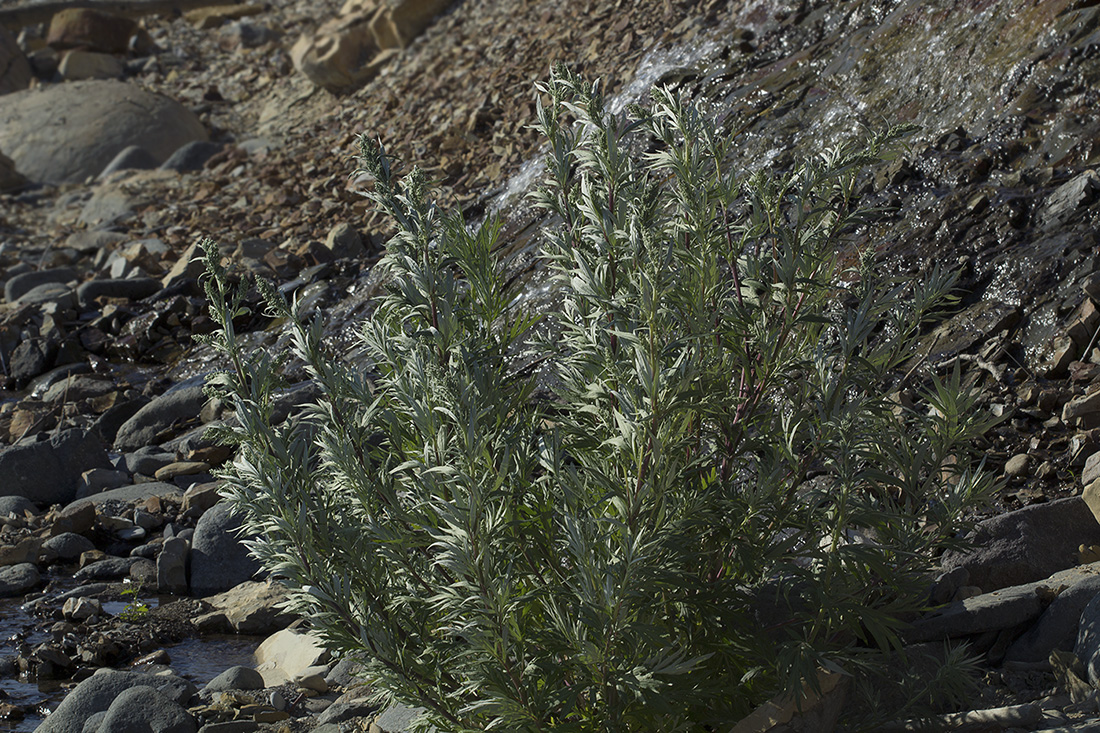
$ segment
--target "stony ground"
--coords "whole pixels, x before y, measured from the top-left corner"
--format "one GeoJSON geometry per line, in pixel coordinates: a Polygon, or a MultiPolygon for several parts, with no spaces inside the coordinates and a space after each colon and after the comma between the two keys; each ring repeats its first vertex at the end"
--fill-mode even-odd
{"type": "MultiPolygon", "coordinates": [[[[995,55],[974,41],[967,74],[935,52],[913,67],[890,35],[925,22],[918,7],[905,2],[864,2],[833,13],[826,3],[763,2],[459,0],[364,87],[338,96],[315,86],[290,64],[290,44],[338,12],[342,3],[271,0],[245,18],[259,36],[230,21],[204,28],[173,14],[143,19],[157,50],[126,60],[126,81],[178,99],[196,113],[222,150],[197,171],[120,173],[102,182],[33,187],[0,197],[0,263],[5,281],[38,269],[73,267],[78,280],[136,271],[158,283],[151,298],[114,290],[86,314],[8,299],[0,321],[0,352],[5,358],[0,433],[10,450],[68,456],[75,491],[144,489],[54,511],[8,518],[0,532],[13,596],[35,590],[26,640],[0,672],[79,682],[98,666],[125,666],[148,653],[139,669],[158,669],[160,647],[189,635],[228,631],[268,634],[288,622],[269,615],[272,598],[215,597],[194,583],[196,560],[226,534],[205,473],[226,456],[191,430],[210,419],[190,378],[209,368],[210,353],[192,347],[189,334],[209,328],[198,292],[171,279],[190,247],[205,235],[220,241],[242,266],[298,285],[328,317],[336,339],[364,309],[370,269],[388,230],[356,190],[363,184],[352,175],[358,134],[381,138],[395,157],[423,166],[438,183],[443,202],[477,219],[536,151],[533,85],[562,60],[615,94],[652,70],[654,48],[663,60],[655,75],[703,101],[719,117],[752,114],[745,126],[745,156],[783,162],[773,141],[793,135],[795,152],[815,133],[834,134],[828,105],[913,118],[927,127],[904,159],[876,173],[875,190],[901,210],[877,241],[888,264],[914,272],[934,258],[962,265],[968,295],[953,318],[926,341],[922,364],[944,372],[958,362],[984,394],[982,406],[1005,418],[982,447],[1004,484],[979,543],[982,554],[947,560],[936,599],[957,603],[923,625],[915,638],[964,637],[983,658],[984,686],[971,707],[1032,703],[980,724],[989,729],[1041,730],[1098,714],[1089,670],[1051,671],[1048,649],[1067,644],[1096,588],[1100,527],[1078,495],[1100,475],[1100,402],[1092,398],[1099,377],[1097,239],[1096,127],[1084,115],[1096,98],[1096,16],[1085,3],[1054,2],[1013,12],[942,3],[961,34],[975,18],[1026,60],[1000,76],[995,55]],[[199,596],[128,619],[104,612],[102,604],[123,601],[124,577],[159,584],[179,552],[192,554],[192,582],[176,588],[199,596]],[[64,428],[93,426],[115,439],[111,453],[83,449],[64,428]],[[31,332],[54,350],[36,371],[26,348],[17,374],[10,360],[31,332]],[[853,54],[867,28],[881,23],[879,66],[853,54]],[[324,244],[350,226],[365,245],[353,258],[324,244]],[[86,368],[47,372],[64,348],[75,349],[86,368]],[[1040,38],[1020,37],[1041,20],[1051,30],[1040,38]],[[682,69],[667,59],[672,48],[688,49],[682,69]]],[[[293,720],[299,729],[351,720],[366,724],[374,713],[356,692],[338,699],[352,678],[318,654],[292,684],[236,674],[192,701],[185,685],[169,690],[200,722],[293,720]]],[[[510,204],[505,237],[522,251],[532,216],[510,204]]],[[[238,567],[204,570],[200,578],[247,578],[252,571],[242,558],[238,567]]],[[[277,348],[277,338],[256,322],[251,345],[277,348]]],[[[33,714],[33,706],[12,705],[5,715],[33,714]]]]}

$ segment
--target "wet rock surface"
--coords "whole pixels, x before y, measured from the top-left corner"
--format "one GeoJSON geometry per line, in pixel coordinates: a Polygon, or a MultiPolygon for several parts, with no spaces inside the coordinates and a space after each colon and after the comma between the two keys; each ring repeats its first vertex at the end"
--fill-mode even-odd
{"type": "MultiPolygon", "coordinates": [[[[1100,560],[1100,264],[1096,256],[1100,221],[1100,6],[1079,2],[863,0],[852,4],[673,0],[628,8],[612,0],[390,3],[380,16],[374,3],[276,1],[127,19],[80,11],[0,36],[0,428],[0,587],[17,641],[0,653],[0,676],[32,682],[13,705],[33,730],[39,704],[57,708],[42,730],[122,730],[134,705],[156,710],[164,730],[259,730],[293,721],[296,731],[351,724],[396,733],[417,716],[415,709],[376,710],[356,694],[346,660],[334,665],[276,607],[282,596],[245,557],[211,474],[231,453],[201,437],[203,426],[232,419],[192,381],[218,365],[191,337],[212,330],[198,285],[195,243],[212,235],[237,267],[273,278],[311,313],[322,313],[334,348],[356,359],[351,333],[378,284],[370,275],[388,226],[368,208],[347,168],[356,133],[379,135],[396,156],[422,165],[472,221],[490,211],[504,218],[505,253],[531,281],[535,307],[543,275],[531,265],[538,222],[521,197],[537,171],[532,86],[558,60],[599,79],[617,106],[641,99],[653,83],[671,84],[740,136],[733,165],[747,169],[774,167],[886,121],[921,125],[901,157],[875,170],[863,187],[866,200],[893,213],[858,236],[857,247],[877,250],[883,268],[918,274],[937,261],[961,267],[964,299],[914,354],[914,368],[942,373],[958,365],[1000,423],[980,448],[1006,483],[971,552],[947,557],[932,596],[945,608],[915,623],[914,644],[964,639],[985,656],[987,704],[1041,701],[1038,727],[1055,728],[1098,714],[1095,697],[1061,701],[1075,652],[1086,687],[1097,682],[1095,563],[1100,560]],[[155,672],[190,673],[189,644],[228,648],[224,633],[276,635],[273,658],[194,673],[192,681],[155,672]],[[126,120],[117,96],[167,113],[155,130],[126,120]],[[93,118],[76,132],[53,123],[58,111],[93,118]],[[230,667],[237,671],[199,693],[198,688],[230,667]],[[110,81],[65,81],[87,75],[116,77],[110,81]]],[[[285,332],[251,315],[237,324],[248,349],[283,349],[285,332]]],[[[282,420],[312,396],[291,386],[278,404],[282,420]]]]}

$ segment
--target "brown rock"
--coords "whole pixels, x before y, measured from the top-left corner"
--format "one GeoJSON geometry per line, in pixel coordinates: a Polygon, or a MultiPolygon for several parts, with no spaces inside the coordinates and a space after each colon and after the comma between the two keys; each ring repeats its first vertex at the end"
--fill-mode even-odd
{"type": "Polygon", "coordinates": [[[365,83],[378,72],[369,63],[380,50],[371,31],[371,20],[367,15],[360,13],[327,22],[313,33],[302,36],[291,49],[291,58],[295,68],[305,75],[315,84],[335,93],[353,90],[365,83]]]}
{"type": "Polygon", "coordinates": [[[83,502],[64,508],[56,517],[50,527],[49,536],[55,536],[67,532],[82,534],[93,528],[96,517],[95,505],[90,502],[83,502]]]}
{"type": "Polygon", "coordinates": [[[77,8],[63,10],[54,15],[50,23],[46,44],[57,49],[83,48],[87,50],[105,53],[124,53],[128,51],[131,39],[138,31],[139,25],[131,19],[85,8],[77,8]]]}
{"type": "Polygon", "coordinates": [[[185,516],[192,517],[199,516],[218,502],[221,498],[219,493],[220,485],[217,481],[191,487],[184,495],[181,512],[185,516]]]}
{"type": "Polygon", "coordinates": [[[448,4],[450,0],[395,0],[384,4],[371,21],[371,28],[380,49],[404,48],[423,31],[448,4]]]}
{"type": "Polygon", "coordinates": [[[15,190],[20,188],[26,184],[26,179],[15,168],[14,162],[0,151],[0,192],[15,190]]]}
{"type": "Polygon", "coordinates": [[[41,539],[37,537],[26,537],[14,545],[7,545],[0,548],[0,566],[14,565],[27,562],[36,563],[38,558],[38,553],[41,546],[41,539]]]}
{"type": "Polygon", "coordinates": [[[155,472],[155,478],[159,481],[169,481],[178,476],[193,475],[206,472],[210,469],[210,464],[199,461],[178,461],[162,467],[155,472]]]}
{"type": "Polygon", "coordinates": [[[0,95],[25,89],[29,86],[33,75],[30,64],[12,33],[0,25],[0,95]]]}
{"type": "Polygon", "coordinates": [[[259,14],[263,12],[263,7],[255,5],[241,4],[243,5],[226,5],[197,8],[184,13],[184,18],[198,29],[210,29],[221,25],[225,22],[259,14]]]}

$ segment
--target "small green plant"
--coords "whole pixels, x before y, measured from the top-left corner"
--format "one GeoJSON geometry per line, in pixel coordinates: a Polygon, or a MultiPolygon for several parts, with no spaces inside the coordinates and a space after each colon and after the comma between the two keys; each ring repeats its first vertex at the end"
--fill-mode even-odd
{"type": "Polygon", "coordinates": [[[145,620],[148,616],[150,609],[148,605],[140,600],[139,597],[143,584],[139,583],[135,586],[131,586],[120,591],[120,595],[129,601],[118,615],[119,618],[130,623],[138,623],[145,620]]]}
{"type": "Polygon", "coordinates": [[[226,476],[228,498],[244,515],[254,554],[291,586],[293,605],[337,651],[364,653],[369,674],[386,697],[426,708],[425,721],[448,731],[697,731],[723,729],[773,694],[798,691],[822,669],[869,663],[874,648],[895,648],[904,617],[923,605],[929,567],[991,484],[971,463],[971,441],[988,426],[957,377],[935,382],[914,410],[885,398],[921,327],[948,298],[955,280],[938,269],[923,283],[879,277],[868,255],[854,272],[837,264],[841,244],[876,213],[860,207],[856,193],[861,168],[890,154],[903,129],[826,152],[789,172],[738,176],[725,165],[731,145],[700,112],[668,91],[655,90],[651,107],[610,115],[597,90],[559,67],[541,90],[537,124],[549,142],[548,175],[536,202],[551,215],[544,258],[560,287],[561,309],[539,316],[523,309],[517,282],[494,257],[499,227],[491,220],[475,229],[429,202],[426,177],[417,168],[401,181],[378,143],[361,138],[361,163],[376,181],[370,196],[397,225],[381,267],[390,283],[360,335],[368,360],[345,364],[324,348],[320,322],[305,323],[269,282],[256,283],[268,312],[291,323],[294,355],[303,361],[323,396],[301,417],[272,425],[272,395],[279,383],[280,357],[242,351],[232,320],[248,311],[248,283],[234,287],[214,244],[206,242],[206,289],[218,330],[208,338],[230,367],[209,380],[211,389],[233,406],[240,425],[226,434],[240,449],[226,476]]]}

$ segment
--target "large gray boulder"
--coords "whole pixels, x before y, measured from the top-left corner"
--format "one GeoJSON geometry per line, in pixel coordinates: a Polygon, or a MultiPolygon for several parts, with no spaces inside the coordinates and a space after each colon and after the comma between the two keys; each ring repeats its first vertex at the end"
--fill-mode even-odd
{"type": "Polygon", "coordinates": [[[75,496],[82,472],[95,468],[112,468],[105,449],[96,436],[78,429],[69,429],[44,441],[0,449],[0,496],[22,496],[40,505],[71,502],[75,496]]]}
{"type": "Polygon", "coordinates": [[[141,145],[159,163],[169,158],[176,149],[192,141],[208,139],[207,132],[195,114],[172,99],[146,91],[135,85],[113,80],[95,80],[60,84],[14,92],[4,96],[4,104],[0,106],[0,149],[10,156],[21,173],[32,181],[53,184],[82,181],[101,172],[121,150],[131,145],[141,145]]]}
{"type": "Polygon", "coordinates": [[[122,452],[132,451],[158,442],[158,437],[176,423],[198,417],[200,411],[207,400],[201,384],[195,384],[173,389],[154,399],[143,407],[120,427],[115,438],[115,448],[122,452]]]}
{"type": "Polygon", "coordinates": [[[37,568],[34,564],[27,562],[4,567],[0,567],[0,597],[6,598],[23,595],[38,585],[41,581],[41,576],[37,568]]]}
{"type": "Polygon", "coordinates": [[[109,670],[102,670],[80,683],[38,727],[35,733],[82,733],[84,722],[93,714],[108,711],[115,699],[126,690],[140,685],[154,688],[163,696],[179,704],[185,704],[197,691],[194,685],[183,679],[171,676],[156,676],[147,674],[109,670]]]}
{"type": "Polygon", "coordinates": [[[226,591],[250,579],[260,568],[259,563],[249,555],[238,534],[240,519],[226,502],[220,502],[204,513],[197,523],[192,541],[190,590],[193,596],[204,597],[226,591]]]}
{"type": "Polygon", "coordinates": [[[139,685],[123,690],[110,705],[98,728],[98,733],[195,733],[198,727],[194,718],[180,705],[152,687],[139,685]]]}
{"type": "Polygon", "coordinates": [[[1078,546],[1100,544],[1100,525],[1084,501],[1077,496],[1030,506],[980,522],[971,538],[973,549],[963,552],[951,552],[944,555],[942,566],[945,571],[964,566],[969,572],[970,584],[979,588],[985,593],[1044,579],[1077,563],[1078,546]]]}

